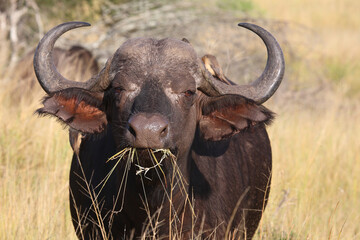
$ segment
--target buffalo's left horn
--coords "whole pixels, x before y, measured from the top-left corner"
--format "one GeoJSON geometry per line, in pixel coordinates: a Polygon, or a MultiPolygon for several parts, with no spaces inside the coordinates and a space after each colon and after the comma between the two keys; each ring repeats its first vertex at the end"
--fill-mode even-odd
{"type": "Polygon", "coordinates": [[[90,24],[85,22],[70,22],[61,24],[47,32],[38,45],[34,57],[34,69],[38,80],[45,92],[50,93],[61,90],[62,89],[74,87],[86,89],[90,90],[94,90],[98,84],[98,77],[91,78],[86,82],[78,82],[69,80],[62,76],[57,70],[54,64],[53,60],[53,56],[52,52],[56,41],[61,35],[68,31],[72,29],[86,26],[90,26],[90,24]]]}
{"type": "Polygon", "coordinates": [[[284,57],[281,48],[275,38],[268,32],[264,29],[256,25],[248,23],[240,23],[237,25],[246,28],[254,32],[262,39],[266,46],[268,55],[267,63],[264,71],[258,79],[247,85],[229,85],[217,80],[208,72],[203,69],[203,73],[205,80],[205,82],[200,83],[200,90],[203,89],[210,95],[237,94],[252,100],[259,104],[263,103],[269,99],[275,92],[283,79],[285,67],[284,57]]]}

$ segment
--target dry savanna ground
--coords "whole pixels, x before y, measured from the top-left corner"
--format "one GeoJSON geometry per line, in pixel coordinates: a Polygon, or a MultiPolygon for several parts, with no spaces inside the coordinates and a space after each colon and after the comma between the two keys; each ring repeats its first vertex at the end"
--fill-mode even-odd
{"type": "MultiPolygon", "coordinates": [[[[250,15],[268,22],[284,22],[289,25],[288,30],[292,32],[285,37],[279,32],[274,32],[285,47],[285,55],[287,62],[287,70],[284,83],[274,98],[265,105],[277,113],[277,118],[269,128],[273,151],[273,178],[269,203],[254,239],[284,240],[289,239],[360,239],[360,83],[358,79],[360,72],[360,32],[359,2],[355,0],[322,0],[318,1],[302,0],[275,1],[256,0],[247,2],[251,5],[239,6],[249,8],[250,15]]],[[[53,119],[39,118],[33,114],[38,107],[43,94],[39,89],[29,93],[16,85],[17,80],[2,66],[0,88],[0,239],[76,239],[70,217],[68,198],[68,177],[72,152],[68,142],[67,131],[53,119]]],[[[236,0],[227,0],[228,5],[217,7],[236,15],[227,8],[232,6],[239,7],[236,0]]],[[[217,5],[217,1],[213,0],[209,2],[217,5]]]]}

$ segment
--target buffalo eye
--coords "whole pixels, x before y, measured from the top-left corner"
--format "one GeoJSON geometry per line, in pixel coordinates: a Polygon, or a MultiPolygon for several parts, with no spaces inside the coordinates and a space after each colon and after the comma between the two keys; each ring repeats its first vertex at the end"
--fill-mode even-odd
{"type": "Polygon", "coordinates": [[[185,97],[191,97],[196,93],[194,91],[188,90],[184,92],[185,97]]]}
{"type": "Polygon", "coordinates": [[[116,87],[115,90],[116,95],[117,94],[121,94],[124,90],[124,88],[120,87],[116,87]]]}

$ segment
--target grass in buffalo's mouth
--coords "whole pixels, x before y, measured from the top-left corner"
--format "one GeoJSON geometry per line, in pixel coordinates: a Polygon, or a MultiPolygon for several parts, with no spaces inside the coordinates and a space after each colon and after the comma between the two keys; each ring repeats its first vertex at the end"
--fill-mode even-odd
{"type": "Polygon", "coordinates": [[[123,149],[109,158],[107,162],[118,159],[118,161],[120,161],[127,156],[127,159],[137,167],[136,175],[138,175],[144,172],[144,176],[150,170],[158,167],[165,177],[165,173],[161,167],[162,162],[167,158],[169,157],[173,159],[175,159],[176,158],[174,154],[168,149],[138,149],[130,147],[123,149]],[[154,164],[151,166],[141,166],[139,159],[140,155],[138,152],[139,150],[143,152],[143,151],[147,151],[151,161],[154,164]],[[159,156],[160,153],[160,160],[158,160],[159,156]]]}
{"type": "Polygon", "coordinates": [[[165,159],[171,159],[171,163],[174,164],[176,158],[174,154],[168,149],[139,149],[131,147],[128,147],[121,150],[109,158],[106,162],[117,160],[115,164],[104,179],[98,186],[101,185],[100,193],[112,174],[115,170],[118,165],[122,160],[126,161],[124,172],[121,183],[120,188],[125,185],[122,185],[127,181],[128,173],[132,163],[137,168],[136,175],[143,175],[146,179],[152,180],[145,175],[151,170],[154,169],[159,169],[163,176],[165,182],[165,186],[167,186],[166,180],[166,176],[164,171],[162,168],[162,164],[165,159]],[[140,164],[141,160],[140,158],[144,155],[144,151],[147,151],[150,161],[153,164],[150,166],[143,166],[140,164]]]}
{"type": "MultiPolygon", "coordinates": [[[[149,167],[141,166],[139,160],[137,165],[136,163],[135,165],[138,169],[137,168],[136,175],[138,175],[144,173],[144,177],[145,176],[148,171],[157,167],[159,167],[160,170],[164,176],[165,179],[165,174],[162,168],[161,167],[162,161],[168,157],[176,158],[175,157],[171,152],[169,149],[157,149],[153,150],[151,149],[147,149],[148,152],[151,159],[154,164],[154,165],[149,167]],[[155,154],[158,153],[162,154],[159,161],[155,154]]],[[[137,159],[138,159],[138,155],[136,154],[137,159]]]]}

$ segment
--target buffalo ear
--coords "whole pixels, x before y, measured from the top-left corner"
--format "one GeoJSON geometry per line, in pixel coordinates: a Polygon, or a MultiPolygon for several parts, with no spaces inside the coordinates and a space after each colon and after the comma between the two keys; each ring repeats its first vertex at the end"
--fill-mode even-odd
{"type": "Polygon", "coordinates": [[[207,140],[218,141],[229,137],[237,133],[254,125],[262,123],[266,124],[270,123],[274,115],[271,111],[260,105],[258,105],[251,101],[241,96],[235,95],[224,95],[224,96],[208,98],[203,104],[202,111],[199,122],[199,129],[203,138],[207,140]]]}
{"type": "Polygon", "coordinates": [[[70,88],[53,93],[44,98],[43,102],[44,107],[40,108],[36,112],[41,115],[48,115],[57,117],[62,122],[74,129],[83,133],[99,133],[103,131],[107,124],[106,116],[101,106],[102,104],[102,96],[99,94],[90,92],[86,90],[74,88],[70,88]]]}

